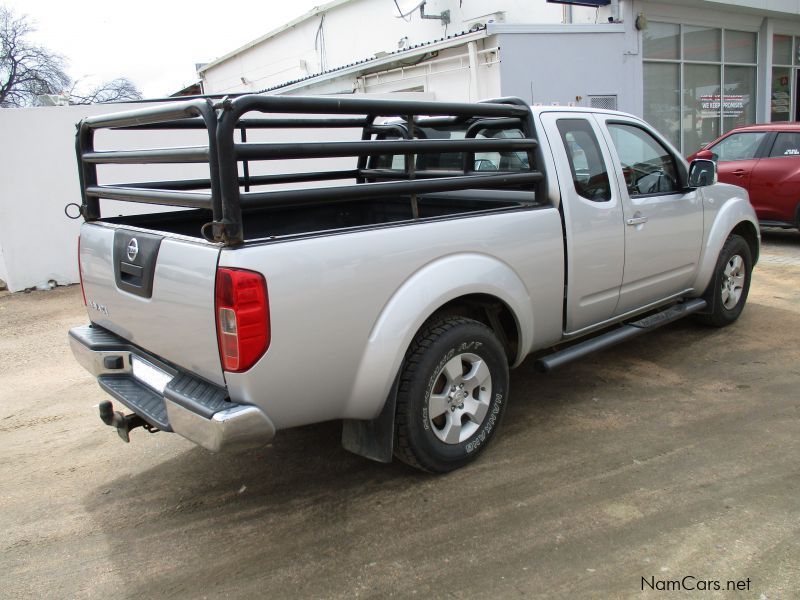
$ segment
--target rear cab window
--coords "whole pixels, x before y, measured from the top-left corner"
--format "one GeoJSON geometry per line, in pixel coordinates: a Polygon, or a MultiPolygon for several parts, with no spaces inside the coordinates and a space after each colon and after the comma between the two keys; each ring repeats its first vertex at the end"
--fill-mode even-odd
{"type": "MultiPolygon", "coordinates": [[[[475,152],[472,171],[482,172],[493,171],[518,172],[531,170],[527,152],[475,152]]],[[[462,152],[452,152],[450,153],[432,153],[425,155],[416,155],[414,166],[416,171],[463,171],[466,154],[462,152]]],[[[467,127],[463,123],[438,126],[415,126],[416,137],[422,139],[464,139],[467,134],[467,127]]],[[[523,139],[526,135],[518,128],[493,127],[488,125],[475,131],[474,139],[523,139]]],[[[404,170],[406,166],[405,155],[382,155],[373,158],[372,167],[379,169],[404,170]]],[[[388,140],[400,138],[394,134],[383,138],[388,140]]]]}
{"type": "Polygon", "coordinates": [[[557,126],[566,151],[575,190],[581,197],[596,202],[604,202],[611,199],[611,188],[606,166],[597,139],[590,123],[585,119],[558,119],[557,126]]]}

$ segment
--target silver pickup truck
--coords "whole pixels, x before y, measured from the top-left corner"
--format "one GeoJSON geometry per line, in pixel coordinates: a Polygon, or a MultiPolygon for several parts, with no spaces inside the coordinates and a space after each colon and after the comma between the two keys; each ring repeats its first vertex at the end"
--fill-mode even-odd
{"type": "Polygon", "coordinates": [[[542,371],[692,314],[717,327],[735,322],[743,308],[761,243],[757,220],[744,189],[717,183],[715,163],[698,159],[688,166],[676,150],[645,122],[628,114],[579,108],[531,107],[514,97],[469,104],[351,98],[244,96],[219,102],[197,99],[82,120],[76,141],[82,192],[79,256],[82,287],[91,324],[70,330],[69,340],[77,360],[97,377],[100,387],[133,413],[116,412],[110,400],[100,403],[100,417],[127,441],[132,428],[175,432],[211,450],[267,443],[278,430],[328,420],[343,420],[343,446],[371,459],[388,462],[394,457],[428,472],[447,472],[474,460],[494,435],[509,399],[509,371],[531,354],[542,371]],[[203,144],[139,149],[96,149],[95,133],[109,129],[132,134],[152,130],[165,137],[191,131],[203,144]],[[172,206],[136,216],[101,218],[100,199],[172,206]],[[202,169],[203,177],[184,179],[167,176],[180,162],[202,169]],[[152,170],[153,178],[125,183],[125,164],[152,170]]]}

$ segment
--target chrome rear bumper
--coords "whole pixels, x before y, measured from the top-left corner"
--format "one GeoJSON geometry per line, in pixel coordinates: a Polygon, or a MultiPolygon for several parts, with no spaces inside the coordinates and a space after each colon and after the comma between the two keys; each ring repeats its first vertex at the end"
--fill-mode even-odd
{"type": "Polygon", "coordinates": [[[218,387],[157,358],[110,332],[96,326],[87,325],[70,329],[69,342],[76,359],[81,365],[98,378],[98,382],[104,390],[155,428],[164,431],[172,431],[214,452],[225,449],[258,446],[268,442],[275,436],[275,427],[267,416],[258,407],[230,402],[225,389],[218,387]],[[159,372],[168,375],[169,381],[162,390],[147,384],[133,372],[132,357],[138,357],[159,372]]]}

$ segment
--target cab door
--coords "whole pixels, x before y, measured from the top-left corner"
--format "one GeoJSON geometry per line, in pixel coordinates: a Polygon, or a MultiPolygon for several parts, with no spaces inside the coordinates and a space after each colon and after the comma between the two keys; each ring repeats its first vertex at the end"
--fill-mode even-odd
{"type": "Polygon", "coordinates": [[[564,217],[566,262],[565,332],[572,333],[611,318],[617,305],[624,264],[624,229],[621,199],[617,182],[610,174],[611,156],[592,113],[575,112],[542,112],[541,119],[553,156],[561,194],[561,210],[564,217]]]}
{"type": "Polygon", "coordinates": [[[718,181],[740,186],[750,190],[750,199],[754,206],[756,204],[751,186],[755,181],[752,176],[757,169],[762,157],[771,143],[775,135],[766,131],[745,131],[731,133],[707,149],[711,151],[718,167],[718,181]]]}
{"type": "Polygon", "coordinates": [[[754,169],[748,190],[751,202],[760,220],[787,223],[795,223],[798,216],[797,210],[800,205],[800,132],[794,131],[777,132],[774,142],[754,169]]]}
{"type": "Polygon", "coordinates": [[[624,217],[625,263],[623,279],[615,315],[620,315],[677,294],[691,288],[700,256],[703,231],[703,210],[701,196],[694,190],[683,189],[677,166],[679,159],[658,136],[641,122],[609,115],[597,117],[605,124],[604,131],[608,145],[613,151],[614,171],[620,183],[624,217]]]}

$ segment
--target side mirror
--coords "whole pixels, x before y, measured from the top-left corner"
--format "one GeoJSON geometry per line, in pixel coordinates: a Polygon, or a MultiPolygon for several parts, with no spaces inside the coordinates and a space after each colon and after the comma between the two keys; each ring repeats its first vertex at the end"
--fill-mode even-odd
{"type": "Polygon", "coordinates": [[[695,155],[695,159],[706,160],[714,160],[715,156],[711,150],[702,150],[698,151],[695,155]]]}
{"type": "Polygon", "coordinates": [[[717,173],[717,164],[712,160],[700,158],[692,161],[689,168],[688,184],[690,188],[695,188],[707,186],[715,184],[718,180],[717,173]]]}

